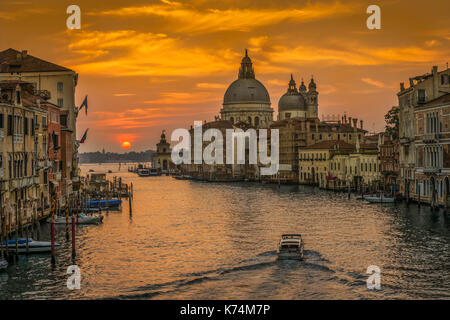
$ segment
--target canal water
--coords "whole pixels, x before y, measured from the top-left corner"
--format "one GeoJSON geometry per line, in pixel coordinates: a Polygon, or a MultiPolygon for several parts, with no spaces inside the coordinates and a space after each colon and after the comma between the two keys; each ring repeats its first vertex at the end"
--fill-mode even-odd
{"type": "MultiPolygon", "coordinates": [[[[303,186],[285,186],[238,183],[233,184],[181,181],[166,176],[141,178],[127,171],[124,165],[119,173],[117,164],[105,165],[83,165],[81,170],[114,171],[107,176],[120,176],[125,183],[134,182],[133,215],[129,215],[128,204],[125,200],[121,212],[105,213],[104,224],[97,226],[82,226],[77,228],[77,256],[73,264],[71,257],[71,242],[66,240],[64,226],[57,227],[57,241],[61,243],[55,267],[51,267],[50,254],[22,256],[5,271],[0,273],[0,299],[7,299],[238,299],[377,299],[450,298],[450,215],[445,215],[443,211],[432,213],[428,207],[419,208],[415,205],[374,205],[353,199],[348,200],[346,195],[303,186]],[[305,241],[305,261],[277,261],[276,250],[281,233],[302,233],[305,241]],[[81,290],[67,290],[67,267],[72,264],[79,265],[81,272],[81,290]],[[375,265],[381,269],[381,289],[375,291],[366,289],[367,267],[375,265]]],[[[48,224],[42,224],[42,239],[50,239],[50,233],[48,224]]]]}

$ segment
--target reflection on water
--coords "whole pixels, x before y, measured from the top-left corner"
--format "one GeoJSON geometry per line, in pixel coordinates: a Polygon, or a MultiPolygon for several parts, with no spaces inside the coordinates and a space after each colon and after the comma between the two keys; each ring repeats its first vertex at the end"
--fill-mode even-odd
{"type": "MultiPolygon", "coordinates": [[[[122,211],[105,214],[104,223],[99,226],[77,227],[77,262],[82,273],[81,290],[69,291],[66,286],[66,270],[71,263],[71,243],[65,239],[64,226],[57,226],[57,241],[63,245],[58,251],[56,267],[52,270],[49,255],[21,256],[18,262],[0,274],[0,298],[41,298],[62,299],[66,298],[211,299],[319,299],[450,298],[450,216],[441,212],[433,213],[426,207],[384,206],[367,204],[353,199],[348,200],[345,194],[334,193],[303,186],[282,186],[247,183],[232,184],[180,181],[166,176],[142,178],[127,172],[125,166],[120,173],[117,165],[104,166],[86,165],[83,170],[114,170],[109,176],[121,176],[126,183],[133,182],[134,187],[133,216],[128,215],[128,202],[124,201],[122,211]],[[305,261],[276,261],[276,249],[281,233],[301,232],[305,241],[305,261]],[[374,292],[366,288],[366,269],[370,264],[381,267],[381,290],[374,292]]],[[[49,225],[42,224],[42,238],[49,239],[49,225]]]]}

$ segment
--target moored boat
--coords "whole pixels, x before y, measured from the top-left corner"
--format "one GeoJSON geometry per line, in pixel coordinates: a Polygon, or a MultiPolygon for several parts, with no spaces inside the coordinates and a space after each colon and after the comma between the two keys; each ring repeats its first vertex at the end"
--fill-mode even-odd
{"type": "MultiPolygon", "coordinates": [[[[51,242],[47,241],[36,241],[30,238],[28,240],[28,250],[27,247],[27,240],[23,238],[19,238],[17,241],[18,253],[42,253],[51,252],[51,242]]],[[[3,242],[3,245],[7,247],[8,251],[15,252],[16,250],[16,239],[10,239],[6,245],[6,241],[3,242]]],[[[61,245],[55,242],[55,248],[61,245]]]]}
{"type": "Polygon", "coordinates": [[[283,260],[302,260],[303,258],[304,243],[300,234],[283,234],[279,243],[278,250],[277,255],[278,253],[278,259],[283,260]]]}
{"type": "Polygon", "coordinates": [[[395,201],[395,199],[391,197],[377,196],[364,196],[363,199],[371,203],[394,203],[395,201]]]}
{"type": "MultiPolygon", "coordinates": [[[[82,213],[80,213],[77,218],[76,216],[75,219],[75,223],[78,224],[98,224],[102,223],[103,217],[102,215],[90,216],[88,216],[82,213]]],[[[55,224],[66,224],[66,218],[63,216],[59,216],[55,217],[55,224]]],[[[72,217],[69,217],[68,222],[70,225],[72,222],[72,217]]],[[[51,223],[51,218],[47,218],[47,222],[51,223]]]]}
{"type": "Polygon", "coordinates": [[[122,200],[120,199],[111,199],[107,200],[93,200],[87,201],[87,207],[90,208],[116,208],[120,206],[122,202],[122,200]]]}
{"type": "Polygon", "coordinates": [[[0,258],[0,271],[5,270],[6,270],[6,269],[8,266],[8,262],[5,260],[1,260],[0,258]]]}
{"type": "Polygon", "coordinates": [[[140,177],[161,176],[161,172],[157,169],[153,168],[142,168],[144,169],[139,169],[137,173],[140,177]]]}

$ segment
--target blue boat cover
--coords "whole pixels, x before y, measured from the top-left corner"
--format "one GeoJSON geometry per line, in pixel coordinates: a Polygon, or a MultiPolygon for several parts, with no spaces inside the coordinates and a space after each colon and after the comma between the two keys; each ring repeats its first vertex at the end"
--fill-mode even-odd
{"type": "MultiPolygon", "coordinates": [[[[26,239],[22,238],[18,238],[18,243],[19,245],[26,244],[26,239]]],[[[12,239],[8,241],[8,246],[15,245],[16,241],[16,239],[12,239]]],[[[30,237],[29,240],[28,238],[29,243],[33,241],[30,237]]],[[[6,241],[3,241],[3,245],[6,245],[6,241]]]]}
{"type": "Polygon", "coordinates": [[[90,207],[99,207],[114,206],[119,206],[122,202],[122,200],[120,199],[111,199],[109,200],[93,200],[87,201],[87,206],[90,207]]]}

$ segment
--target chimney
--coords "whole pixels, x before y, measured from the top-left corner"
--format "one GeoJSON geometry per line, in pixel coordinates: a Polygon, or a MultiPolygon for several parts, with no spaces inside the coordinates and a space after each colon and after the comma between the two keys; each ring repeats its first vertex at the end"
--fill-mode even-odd
{"type": "Polygon", "coordinates": [[[17,61],[20,62],[22,61],[22,54],[21,53],[17,53],[16,58],[17,61]]]}
{"type": "Polygon", "coordinates": [[[348,124],[351,126],[352,121],[352,117],[348,117],[348,124]]]}
{"type": "Polygon", "coordinates": [[[401,82],[400,85],[400,90],[401,92],[405,90],[404,82],[401,82]]]}
{"type": "Polygon", "coordinates": [[[360,120],[360,129],[364,130],[363,129],[363,120],[360,120]]]}
{"type": "Polygon", "coordinates": [[[438,70],[438,66],[433,66],[432,69],[432,73],[433,75],[437,74],[438,70]]]}
{"type": "Polygon", "coordinates": [[[22,53],[22,58],[26,58],[27,56],[27,50],[23,50],[22,53]]]}
{"type": "Polygon", "coordinates": [[[355,118],[353,120],[353,126],[355,133],[357,130],[357,124],[358,120],[359,119],[355,118]]]}
{"type": "Polygon", "coordinates": [[[409,78],[410,87],[413,87],[414,85],[413,78],[409,78]]]}

